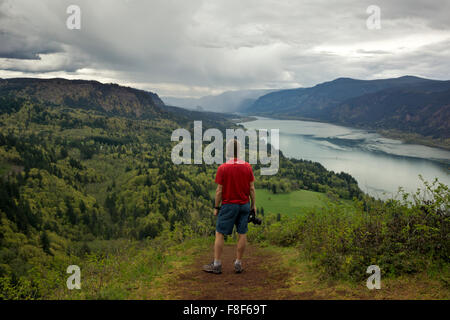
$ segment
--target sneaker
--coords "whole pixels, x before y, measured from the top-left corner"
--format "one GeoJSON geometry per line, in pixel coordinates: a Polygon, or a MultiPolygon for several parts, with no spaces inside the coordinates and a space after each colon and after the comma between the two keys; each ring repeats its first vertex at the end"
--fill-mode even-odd
{"type": "Polygon", "coordinates": [[[236,263],[235,261],[234,266],[235,273],[239,273],[243,272],[242,263],[236,263]]]}
{"type": "Polygon", "coordinates": [[[203,271],[211,273],[218,274],[222,273],[222,266],[220,265],[216,266],[215,267],[214,262],[211,263],[203,266],[203,271]]]}

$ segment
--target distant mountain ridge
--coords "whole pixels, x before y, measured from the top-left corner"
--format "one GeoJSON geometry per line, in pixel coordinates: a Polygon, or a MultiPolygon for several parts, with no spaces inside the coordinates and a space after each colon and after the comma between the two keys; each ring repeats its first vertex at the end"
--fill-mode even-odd
{"type": "Polygon", "coordinates": [[[450,81],[433,80],[410,76],[404,76],[399,78],[372,80],[360,80],[348,78],[341,78],[328,82],[322,83],[310,88],[302,88],[278,91],[270,93],[261,97],[245,110],[248,114],[253,114],[278,117],[301,117],[373,129],[396,129],[404,132],[415,133],[434,138],[450,139],[450,81]]]}
{"type": "Polygon", "coordinates": [[[162,97],[162,100],[168,105],[176,106],[196,110],[204,110],[218,112],[235,112],[247,109],[250,106],[261,96],[274,91],[269,89],[256,89],[254,90],[246,90],[228,91],[218,95],[210,95],[197,98],[162,97]]]}
{"type": "Polygon", "coordinates": [[[21,98],[25,98],[40,102],[77,108],[90,109],[116,115],[140,118],[152,117],[165,113],[163,101],[154,93],[114,84],[104,84],[96,81],[80,80],[70,80],[58,78],[50,79],[24,78],[14,78],[10,79],[0,79],[0,96],[6,96],[10,95],[21,98]]]}
{"type": "Polygon", "coordinates": [[[141,90],[110,83],[106,84],[95,81],[81,80],[70,80],[58,78],[50,79],[26,78],[14,78],[10,79],[0,79],[0,114],[15,112],[21,104],[18,100],[28,100],[37,105],[41,104],[46,106],[65,107],[77,109],[91,110],[109,117],[114,116],[142,120],[146,119],[175,121],[180,125],[192,128],[194,120],[202,121],[203,125],[224,130],[233,126],[231,119],[236,117],[231,114],[188,110],[178,107],[166,106],[156,93],[141,90]]]}
{"type": "Polygon", "coordinates": [[[360,126],[376,129],[395,129],[406,132],[418,133],[425,136],[429,136],[433,138],[450,138],[450,81],[436,82],[432,82],[424,83],[401,87],[390,88],[349,99],[333,108],[323,115],[323,119],[344,124],[360,126]]]}

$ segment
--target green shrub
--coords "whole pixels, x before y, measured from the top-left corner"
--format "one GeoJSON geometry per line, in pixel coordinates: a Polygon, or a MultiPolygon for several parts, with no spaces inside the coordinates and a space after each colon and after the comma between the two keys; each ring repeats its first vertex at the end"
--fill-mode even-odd
{"type": "Polygon", "coordinates": [[[265,215],[263,226],[251,227],[249,231],[249,240],[281,246],[298,246],[306,256],[313,260],[324,276],[359,281],[367,277],[366,270],[369,265],[379,265],[384,275],[410,274],[448,265],[450,245],[450,223],[449,208],[450,198],[447,186],[435,180],[432,184],[424,182],[424,188],[411,195],[399,190],[399,199],[393,199],[383,202],[368,197],[354,201],[355,210],[349,211],[347,205],[330,202],[326,208],[311,210],[303,215],[291,218],[284,215],[280,221],[273,215],[265,215]]]}

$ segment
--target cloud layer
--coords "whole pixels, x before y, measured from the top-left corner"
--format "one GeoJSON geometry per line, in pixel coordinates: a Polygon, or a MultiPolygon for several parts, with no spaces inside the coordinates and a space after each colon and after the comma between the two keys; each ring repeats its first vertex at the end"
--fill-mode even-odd
{"type": "Polygon", "coordinates": [[[261,88],[286,88],[312,85],[339,77],[351,77],[365,79],[399,76],[408,74],[438,79],[449,79],[450,63],[450,1],[444,0],[367,1],[349,0],[332,2],[320,0],[301,1],[253,0],[193,0],[185,1],[163,0],[116,0],[76,1],[81,10],[81,30],[70,30],[66,28],[67,8],[73,1],[0,0],[0,78],[21,76],[95,79],[104,82],[115,82],[154,91],[163,96],[197,96],[219,93],[227,90],[261,88]],[[381,30],[370,30],[366,27],[367,7],[374,4],[381,8],[381,30]]]}

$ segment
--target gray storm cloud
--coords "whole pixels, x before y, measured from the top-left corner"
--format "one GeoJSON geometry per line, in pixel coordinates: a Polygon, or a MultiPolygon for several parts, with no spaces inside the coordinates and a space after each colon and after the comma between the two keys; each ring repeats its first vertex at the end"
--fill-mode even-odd
{"type": "Polygon", "coordinates": [[[2,0],[0,4],[0,77],[24,76],[81,78],[120,83],[154,91],[162,95],[183,96],[197,96],[235,89],[270,88],[286,88],[311,85],[343,76],[367,79],[408,74],[440,79],[448,79],[450,44],[450,1],[349,1],[330,2],[324,1],[224,0],[156,1],[122,0],[76,1],[81,9],[81,30],[66,29],[67,8],[73,1],[2,0]],[[380,6],[382,29],[369,31],[366,26],[366,8],[373,4],[380,6]]]}

